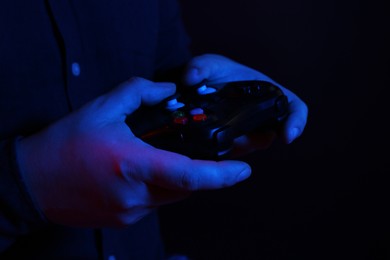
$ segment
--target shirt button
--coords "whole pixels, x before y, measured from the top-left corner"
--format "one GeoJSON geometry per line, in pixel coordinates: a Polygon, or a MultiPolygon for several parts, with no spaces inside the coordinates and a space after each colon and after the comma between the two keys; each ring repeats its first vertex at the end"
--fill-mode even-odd
{"type": "Polygon", "coordinates": [[[73,62],[71,66],[72,72],[72,74],[77,77],[78,76],[80,75],[80,67],[79,63],[75,62],[74,63],[73,62]]]}

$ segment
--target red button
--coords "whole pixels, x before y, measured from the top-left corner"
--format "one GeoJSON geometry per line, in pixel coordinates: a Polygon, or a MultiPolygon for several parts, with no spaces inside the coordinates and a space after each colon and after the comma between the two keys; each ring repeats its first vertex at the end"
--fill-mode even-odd
{"type": "Polygon", "coordinates": [[[177,117],[175,118],[174,119],[174,123],[177,124],[183,125],[187,124],[188,120],[188,118],[186,117],[177,117]]]}
{"type": "Polygon", "coordinates": [[[194,115],[193,118],[194,121],[197,122],[205,121],[207,118],[208,117],[204,114],[196,114],[198,115],[194,115]]]}

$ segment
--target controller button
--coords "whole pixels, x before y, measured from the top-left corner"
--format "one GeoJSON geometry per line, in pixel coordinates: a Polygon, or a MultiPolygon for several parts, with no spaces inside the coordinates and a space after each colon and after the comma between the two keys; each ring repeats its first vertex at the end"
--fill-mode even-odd
{"type": "Polygon", "coordinates": [[[252,92],[256,94],[261,94],[262,92],[262,87],[260,85],[256,85],[252,87],[252,92]]]}
{"type": "Polygon", "coordinates": [[[185,117],[186,115],[187,114],[183,111],[177,110],[176,112],[175,110],[172,114],[172,116],[176,118],[181,117],[185,117]]]}
{"type": "Polygon", "coordinates": [[[188,118],[186,117],[177,117],[175,118],[174,118],[173,122],[176,124],[180,125],[184,125],[188,123],[188,118]]]}
{"type": "Polygon", "coordinates": [[[185,106],[183,103],[177,101],[177,99],[173,99],[168,101],[167,101],[166,105],[166,109],[171,110],[169,111],[173,111],[185,106]]]}
{"type": "Polygon", "coordinates": [[[202,108],[195,108],[191,110],[190,113],[192,116],[197,115],[205,113],[204,112],[202,108]]]}
{"type": "Polygon", "coordinates": [[[197,114],[193,116],[193,120],[196,122],[201,122],[207,120],[207,115],[203,114],[197,114]]]}
{"type": "Polygon", "coordinates": [[[205,95],[209,94],[217,92],[216,91],[216,89],[214,88],[208,87],[205,85],[203,85],[197,89],[198,94],[201,95],[205,95]]]}
{"type": "Polygon", "coordinates": [[[252,94],[252,88],[248,86],[243,89],[245,94],[249,94],[248,95],[252,94]]]}

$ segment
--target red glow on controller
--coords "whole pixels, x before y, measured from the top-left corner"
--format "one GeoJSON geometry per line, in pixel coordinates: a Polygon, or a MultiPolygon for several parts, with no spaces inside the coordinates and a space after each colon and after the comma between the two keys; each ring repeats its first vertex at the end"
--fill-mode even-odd
{"type": "Polygon", "coordinates": [[[196,122],[201,122],[206,120],[207,119],[207,115],[203,114],[198,114],[193,116],[193,120],[196,122]]]}
{"type": "Polygon", "coordinates": [[[186,117],[178,117],[174,118],[174,123],[177,124],[184,125],[188,123],[188,118],[186,117]]]}

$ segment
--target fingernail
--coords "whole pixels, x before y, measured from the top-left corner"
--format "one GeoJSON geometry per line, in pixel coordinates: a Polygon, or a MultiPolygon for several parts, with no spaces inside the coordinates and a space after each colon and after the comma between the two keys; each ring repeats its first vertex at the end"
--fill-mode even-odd
{"type": "Polygon", "coordinates": [[[290,143],[296,139],[298,137],[299,133],[300,132],[298,128],[294,128],[290,130],[288,139],[288,143],[290,143]]]}
{"type": "Polygon", "coordinates": [[[248,178],[251,174],[251,169],[252,168],[246,167],[237,177],[236,181],[239,182],[240,182],[248,178]]]}

